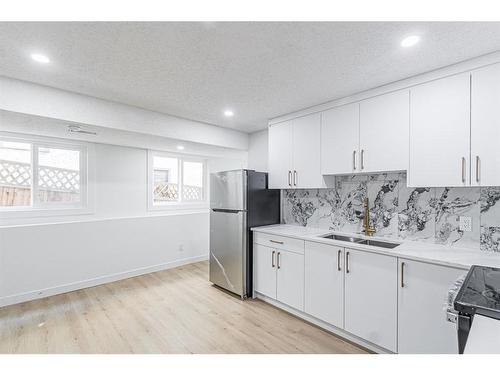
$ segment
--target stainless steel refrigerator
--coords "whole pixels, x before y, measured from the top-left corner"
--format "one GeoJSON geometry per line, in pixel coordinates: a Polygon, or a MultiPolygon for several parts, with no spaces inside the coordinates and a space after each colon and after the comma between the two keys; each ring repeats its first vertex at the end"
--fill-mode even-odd
{"type": "Polygon", "coordinates": [[[268,177],[266,173],[249,170],[234,170],[210,174],[210,253],[209,278],[212,283],[244,298],[251,296],[252,292],[252,233],[249,228],[265,225],[280,223],[280,191],[276,189],[268,189],[268,177]]]}

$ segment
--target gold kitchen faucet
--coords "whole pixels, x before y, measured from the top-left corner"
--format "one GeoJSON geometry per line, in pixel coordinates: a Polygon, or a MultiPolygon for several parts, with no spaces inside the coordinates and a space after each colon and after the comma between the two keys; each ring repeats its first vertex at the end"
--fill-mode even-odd
{"type": "Polygon", "coordinates": [[[370,228],[369,208],[369,200],[367,196],[364,200],[364,214],[363,223],[364,231],[365,235],[370,236],[374,234],[375,232],[375,228],[371,227],[370,228]]]}

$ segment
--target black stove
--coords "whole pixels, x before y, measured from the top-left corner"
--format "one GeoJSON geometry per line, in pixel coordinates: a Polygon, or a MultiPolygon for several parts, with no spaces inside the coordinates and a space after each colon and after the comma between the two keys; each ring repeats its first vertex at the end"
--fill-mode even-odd
{"type": "Polygon", "coordinates": [[[454,309],[459,312],[457,321],[458,329],[459,353],[463,353],[475,313],[481,315],[495,319],[500,320],[500,268],[487,267],[474,265],[470,269],[454,301],[454,309]]]}

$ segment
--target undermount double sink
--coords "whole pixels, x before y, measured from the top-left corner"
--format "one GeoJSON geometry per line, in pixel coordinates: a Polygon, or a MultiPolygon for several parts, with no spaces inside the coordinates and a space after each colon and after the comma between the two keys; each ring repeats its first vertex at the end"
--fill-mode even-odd
{"type": "Polygon", "coordinates": [[[400,245],[397,243],[386,242],[377,240],[366,239],[357,237],[340,235],[332,234],[328,234],[330,235],[320,236],[323,238],[334,240],[347,242],[371,246],[384,248],[388,249],[392,249],[400,245]]]}

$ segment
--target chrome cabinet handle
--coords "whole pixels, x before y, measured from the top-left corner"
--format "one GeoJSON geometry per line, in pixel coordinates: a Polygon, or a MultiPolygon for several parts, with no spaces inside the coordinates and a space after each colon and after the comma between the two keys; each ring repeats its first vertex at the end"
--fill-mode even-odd
{"type": "Polygon", "coordinates": [[[356,170],[356,150],[353,151],[353,157],[352,155],[353,161],[352,159],[353,165],[353,170],[356,170]]]}
{"type": "Polygon", "coordinates": [[[281,257],[280,256],[280,252],[278,252],[277,255],[277,269],[280,269],[281,267],[280,261],[281,257]]]}
{"type": "Polygon", "coordinates": [[[361,164],[360,169],[363,170],[364,168],[364,149],[361,150],[360,163],[361,164]]]}
{"type": "Polygon", "coordinates": [[[404,280],[404,274],[405,262],[402,262],[401,265],[401,288],[404,288],[405,287],[404,280]]]}
{"type": "Polygon", "coordinates": [[[275,266],[275,261],[274,261],[275,259],[275,255],[276,251],[272,251],[272,268],[276,267],[275,266]]]}
{"type": "Polygon", "coordinates": [[[291,188],[292,184],[292,174],[290,170],[288,172],[288,184],[291,188]]]}
{"type": "Polygon", "coordinates": [[[285,242],[273,240],[269,240],[270,242],[283,245],[284,243],[285,242]]]}
{"type": "Polygon", "coordinates": [[[350,253],[348,252],[346,252],[346,263],[345,265],[346,269],[346,273],[350,273],[349,262],[349,257],[350,253]]]}
{"type": "Polygon", "coordinates": [[[465,157],[462,157],[462,182],[465,183],[466,181],[466,176],[465,178],[466,170],[466,161],[465,157]]]}
{"type": "Polygon", "coordinates": [[[297,172],[295,169],[293,172],[293,182],[294,186],[297,186],[297,172]]]}
{"type": "Polygon", "coordinates": [[[337,263],[337,267],[338,271],[341,271],[341,264],[340,266],[341,258],[341,250],[338,250],[337,263]]]}
{"type": "Polygon", "coordinates": [[[480,180],[480,170],[481,166],[480,161],[480,157],[478,156],[476,156],[476,180],[479,184],[480,180]]]}

